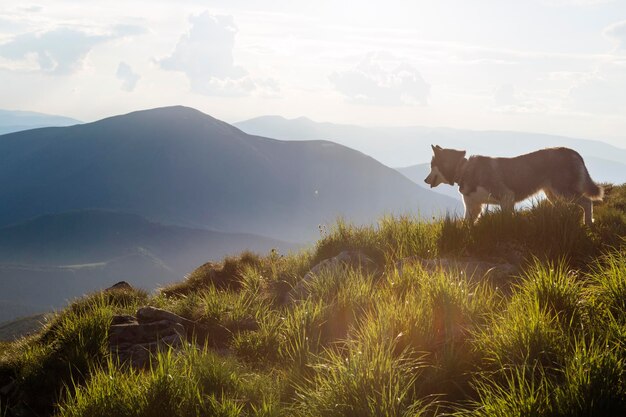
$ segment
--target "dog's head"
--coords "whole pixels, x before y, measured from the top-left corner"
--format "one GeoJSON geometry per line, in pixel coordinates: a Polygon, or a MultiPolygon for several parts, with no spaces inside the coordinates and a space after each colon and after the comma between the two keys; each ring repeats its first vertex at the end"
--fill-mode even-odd
{"type": "Polygon", "coordinates": [[[431,171],[424,181],[432,188],[437,186],[442,183],[454,185],[455,176],[457,168],[462,159],[465,157],[466,151],[442,148],[438,145],[431,145],[434,154],[431,161],[431,171]]]}

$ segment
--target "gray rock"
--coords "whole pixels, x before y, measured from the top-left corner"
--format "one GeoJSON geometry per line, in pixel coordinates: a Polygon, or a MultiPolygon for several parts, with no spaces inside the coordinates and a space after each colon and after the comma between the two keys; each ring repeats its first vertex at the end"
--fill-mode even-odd
{"type": "Polygon", "coordinates": [[[333,273],[339,271],[344,271],[349,268],[359,268],[371,272],[377,269],[376,264],[366,255],[359,251],[344,251],[334,257],[329,258],[322,261],[315,265],[291,291],[287,295],[287,300],[291,302],[307,298],[309,294],[309,286],[320,274],[327,273],[333,273]]]}
{"type": "Polygon", "coordinates": [[[178,334],[181,338],[185,338],[185,328],[179,323],[175,323],[165,320],[147,323],[133,323],[110,325],[109,340],[110,345],[118,345],[124,343],[139,344],[157,341],[161,338],[175,334],[178,334]]]}
{"type": "Polygon", "coordinates": [[[180,348],[185,343],[187,331],[183,323],[191,322],[171,312],[151,307],[144,307],[138,310],[137,318],[127,315],[114,316],[109,331],[109,349],[117,358],[121,364],[139,368],[148,366],[153,355],[163,350],[173,348],[180,348]]]}
{"type": "Polygon", "coordinates": [[[130,284],[125,281],[121,281],[119,282],[104,290],[104,291],[121,290],[133,290],[133,288],[130,284]]]}
{"type": "Polygon", "coordinates": [[[112,320],[111,325],[126,324],[137,323],[137,319],[133,316],[129,315],[115,315],[112,320]]]}
{"type": "Polygon", "coordinates": [[[166,320],[175,323],[183,324],[188,323],[192,323],[191,321],[169,311],[157,308],[150,306],[145,306],[138,309],[136,313],[137,320],[141,323],[148,323],[158,321],[166,320]]]}

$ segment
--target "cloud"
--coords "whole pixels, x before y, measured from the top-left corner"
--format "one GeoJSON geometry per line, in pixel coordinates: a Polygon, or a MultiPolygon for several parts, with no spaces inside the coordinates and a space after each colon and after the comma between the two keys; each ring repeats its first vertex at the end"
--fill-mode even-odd
{"type": "Polygon", "coordinates": [[[500,107],[503,106],[508,106],[518,104],[519,100],[516,96],[515,87],[511,84],[504,84],[497,88],[494,94],[494,99],[496,106],[500,107]]]}
{"type": "Polygon", "coordinates": [[[188,78],[192,91],[206,95],[229,96],[241,96],[253,93],[268,94],[277,93],[279,84],[273,79],[260,79],[250,76],[247,70],[235,64],[233,54],[237,29],[232,16],[212,15],[206,11],[199,15],[192,15],[189,19],[191,27],[188,33],[182,35],[171,55],[158,61],[161,68],[166,70],[183,72],[188,78]]]}
{"type": "Polygon", "coordinates": [[[519,92],[513,84],[503,84],[496,89],[493,96],[495,106],[492,110],[496,112],[505,113],[524,113],[543,112],[547,111],[545,100],[545,97],[543,101],[536,91],[531,94],[526,91],[519,92]]]}
{"type": "Polygon", "coordinates": [[[616,42],[617,42],[617,47],[622,50],[626,50],[626,20],[624,20],[613,24],[607,27],[603,32],[606,37],[616,42]]]}
{"type": "Polygon", "coordinates": [[[605,114],[623,114],[626,110],[626,63],[617,61],[602,65],[598,70],[588,74],[580,79],[569,91],[568,104],[575,109],[592,113],[605,114]]]}
{"type": "Polygon", "coordinates": [[[129,25],[121,28],[115,27],[112,33],[104,34],[93,34],[70,28],[63,27],[39,33],[35,32],[26,33],[15,36],[7,42],[0,44],[0,56],[12,61],[34,61],[32,69],[55,75],[65,75],[71,73],[80,68],[84,59],[94,46],[110,40],[139,33],[137,26],[132,34],[129,25]]]}
{"type": "Polygon", "coordinates": [[[38,13],[42,11],[43,11],[43,7],[39,5],[32,5],[28,6],[24,6],[19,8],[21,10],[28,13],[38,13]]]}
{"type": "Polygon", "coordinates": [[[67,74],[73,71],[81,62],[90,50],[96,45],[107,40],[105,36],[90,35],[81,31],[65,28],[60,28],[40,34],[28,33],[16,36],[12,40],[0,45],[0,55],[11,60],[19,60],[26,59],[30,56],[34,56],[40,71],[56,74],[67,74]]]}
{"type": "Polygon", "coordinates": [[[336,90],[355,102],[366,104],[391,106],[420,104],[426,106],[430,91],[430,86],[415,68],[407,62],[401,60],[389,53],[381,52],[374,52],[366,55],[353,69],[332,73],[329,77],[336,90]]]}
{"type": "Polygon", "coordinates": [[[133,72],[132,68],[128,64],[124,62],[120,62],[116,74],[117,78],[122,81],[122,87],[121,87],[124,91],[131,92],[133,91],[140,77],[137,73],[133,72]]]}
{"type": "Polygon", "coordinates": [[[124,24],[118,24],[113,27],[111,36],[114,38],[118,38],[136,36],[144,34],[148,32],[144,27],[136,25],[124,24]]]}

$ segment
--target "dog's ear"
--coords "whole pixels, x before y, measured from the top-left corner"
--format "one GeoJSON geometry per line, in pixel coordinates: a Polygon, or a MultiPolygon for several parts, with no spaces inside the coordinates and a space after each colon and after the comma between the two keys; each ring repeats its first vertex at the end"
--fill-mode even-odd
{"type": "Polygon", "coordinates": [[[442,149],[439,145],[432,145],[431,143],[431,147],[435,155],[436,154],[442,149]]]}

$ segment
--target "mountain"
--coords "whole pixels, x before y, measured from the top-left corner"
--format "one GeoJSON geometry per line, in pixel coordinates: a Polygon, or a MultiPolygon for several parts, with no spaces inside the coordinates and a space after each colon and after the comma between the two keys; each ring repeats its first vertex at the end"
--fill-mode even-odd
{"type": "Polygon", "coordinates": [[[0,226],[23,221],[39,215],[94,208],[133,213],[160,223],[229,232],[244,232],[291,241],[309,241],[318,235],[318,224],[334,222],[339,215],[358,223],[373,221],[383,213],[410,212],[426,215],[460,209],[457,202],[418,187],[396,171],[361,153],[340,145],[325,141],[284,141],[249,135],[234,127],[191,108],[176,106],[136,112],[75,126],[37,129],[0,136],[0,226]]]}
{"type": "Polygon", "coordinates": [[[204,262],[221,260],[224,256],[246,250],[267,254],[273,247],[283,254],[298,249],[298,245],[248,234],[231,234],[157,224],[132,214],[101,211],[81,211],[43,216],[20,224],[0,229],[0,281],[2,285],[2,294],[0,298],[0,322],[19,316],[46,311],[63,306],[67,300],[92,291],[108,287],[121,280],[126,280],[134,286],[149,290],[172,281],[178,280],[204,262]]]}
{"type": "Polygon", "coordinates": [[[478,154],[494,156],[513,156],[552,146],[564,146],[574,148],[588,161],[595,157],[597,170],[590,169],[591,176],[598,181],[626,182],[626,150],[599,141],[579,139],[553,135],[517,132],[495,131],[477,131],[442,128],[412,127],[375,127],[369,128],[357,126],[315,122],[307,118],[287,119],[277,116],[265,116],[234,124],[246,133],[269,136],[281,139],[303,140],[322,139],[336,142],[360,151],[375,158],[388,166],[400,167],[429,162],[431,158],[431,144],[437,144],[448,148],[465,149],[470,154],[478,154]],[[599,159],[605,160],[607,163],[600,163],[599,159]]]}
{"type": "Polygon", "coordinates": [[[81,211],[42,216],[17,225],[0,228],[0,263],[26,264],[43,266],[58,265],[86,265],[119,258],[138,248],[152,254],[171,269],[178,272],[180,276],[194,268],[200,263],[210,259],[217,260],[228,254],[247,250],[267,252],[272,248],[288,251],[299,247],[294,244],[249,234],[237,234],[209,231],[155,223],[133,214],[95,210],[81,211]]]}
{"type": "MultiPolygon", "coordinates": [[[[397,171],[404,175],[409,179],[421,187],[430,189],[430,186],[424,182],[424,180],[430,172],[430,163],[425,163],[396,169],[397,171]]],[[[461,201],[461,196],[458,190],[458,187],[447,186],[446,184],[442,184],[432,190],[433,191],[461,201]]]]}
{"type": "Polygon", "coordinates": [[[36,112],[18,111],[0,110],[0,135],[19,131],[43,127],[62,126],[68,126],[82,123],[81,121],[63,116],[50,115],[36,112]]]}

